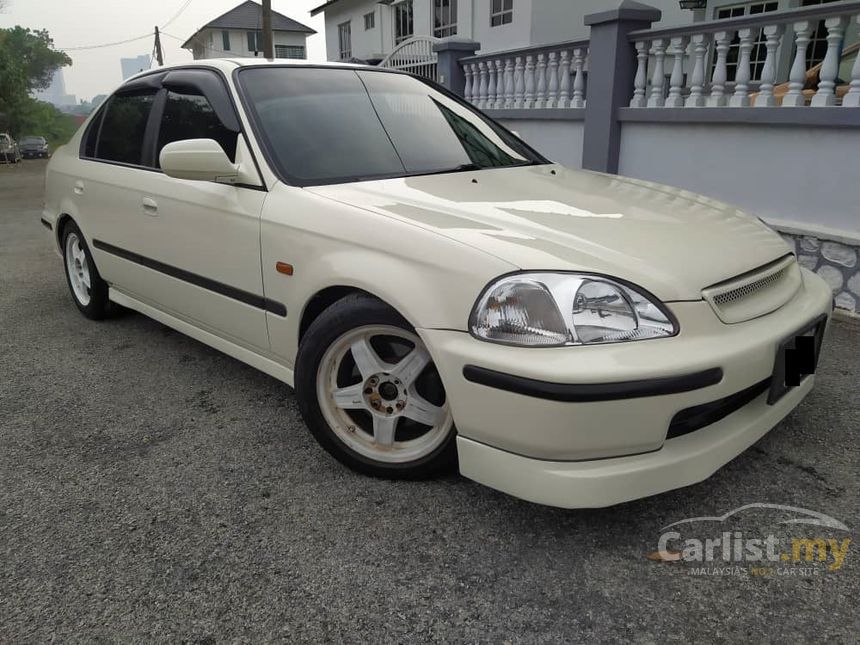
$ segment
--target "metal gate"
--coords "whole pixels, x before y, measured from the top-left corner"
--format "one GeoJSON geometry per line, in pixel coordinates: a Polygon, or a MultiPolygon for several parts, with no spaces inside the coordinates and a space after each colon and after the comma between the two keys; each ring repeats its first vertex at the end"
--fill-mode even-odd
{"type": "Polygon", "coordinates": [[[439,42],[439,39],[427,36],[417,36],[401,43],[384,59],[379,63],[380,67],[395,69],[407,72],[436,81],[437,77],[437,55],[432,48],[434,43],[439,42]]]}

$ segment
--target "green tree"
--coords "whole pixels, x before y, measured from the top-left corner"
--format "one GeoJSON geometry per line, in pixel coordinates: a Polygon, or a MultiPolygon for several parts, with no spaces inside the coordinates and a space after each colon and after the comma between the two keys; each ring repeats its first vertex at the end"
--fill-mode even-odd
{"type": "Polygon", "coordinates": [[[12,73],[8,79],[5,75],[0,75],[0,96],[4,96],[8,87],[14,90],[23,87],[28,91],[49,87],[54,72],[62,66],[71,65],[72,61],[64,52],[53,49],[53,42],[47,30],[32,30],[16,26],[12,28],[0,30],[0,47],[5,59],[4,71],[12,73]],[[7,86],[7,80],[12,84],[7,86]]]}
{"type": "Polygon", "coordinates": [[[54,50],[52,40],[47,30],[31,30],[18,26],[8,29],[0,29],[0,129],[9,129],[14,136],[22,134],[17,128],[26,117],[27,111],[34,109],[36,102],[29,97],[31,91],[48,87],[55,71],[63,66],[71,64],[71,59],[63,52],[54,50]]]}
{"type": "Polygon", "coordinates": [[[78,122],[73,115],[63,113],[51,104],[27,97],[17,108],[13,113],[8,128],[13,135],[18,138],[28,135],[45,136],[52,150],[61,145],[65,144],[74,134],[78,127],[78,122]]]}

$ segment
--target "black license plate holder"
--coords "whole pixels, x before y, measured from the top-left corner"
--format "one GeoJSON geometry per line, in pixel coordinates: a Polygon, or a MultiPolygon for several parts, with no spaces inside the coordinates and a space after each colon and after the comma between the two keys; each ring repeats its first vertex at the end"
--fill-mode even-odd
{"type": "Polygon", "coordinates": [[[827,321],[827,316],[823,314],[812,322],[806,325],[780,342],[777,349],[774,368],[767,403],[771,405],[777,402],[791,389],[797,386],[808,376],[816,372],[824,333],[827,321]]]}

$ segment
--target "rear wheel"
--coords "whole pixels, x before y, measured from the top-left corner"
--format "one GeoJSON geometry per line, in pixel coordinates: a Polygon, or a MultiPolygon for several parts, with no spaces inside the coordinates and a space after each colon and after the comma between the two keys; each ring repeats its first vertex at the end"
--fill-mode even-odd
{"type": "Polygon", "coordinates": [[[302,342],[297,361],[296,388],[302,414],[313,435],[324,448],[341,462],[356,470],[370,475],[402,479],[426,478],[453,465],[456,460],[453,419],[440,377],[424,344],[405,320],[387,305],[369,296],[358,295],[347,297],[331,306],[309,328],[302,342]]]}
{"type": "Polygon", "coordinates": [[[77,225],[70,221],[65,226],[62,233],[64,265],[67,280],[73,300],[80,311],[88,318],[95,320],[100,320],[106,317],[109,303],[108,296],[108,286],[101,278],[96,267],[85,239],[77,225]]]}

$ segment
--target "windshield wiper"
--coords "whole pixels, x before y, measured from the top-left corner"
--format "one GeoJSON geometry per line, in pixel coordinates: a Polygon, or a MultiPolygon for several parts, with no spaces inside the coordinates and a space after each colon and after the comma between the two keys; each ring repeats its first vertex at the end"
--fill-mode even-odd
{"type": "Polygon", "coordinates": [[[470,171],[481,170],[485,168],[485,166],[481,166],[473,163],[466,163],[450,168],[425,172],[409,173],[415,176],[434,175],[470,171]]]}

